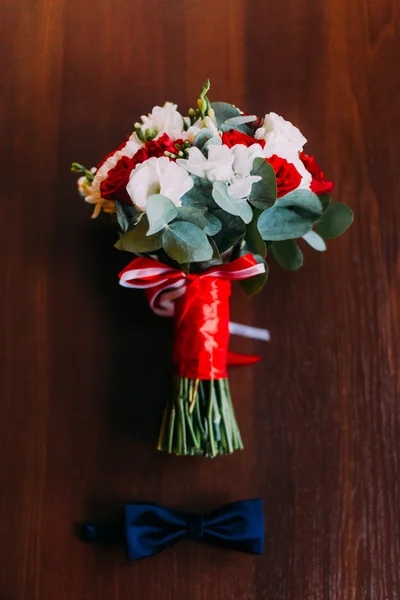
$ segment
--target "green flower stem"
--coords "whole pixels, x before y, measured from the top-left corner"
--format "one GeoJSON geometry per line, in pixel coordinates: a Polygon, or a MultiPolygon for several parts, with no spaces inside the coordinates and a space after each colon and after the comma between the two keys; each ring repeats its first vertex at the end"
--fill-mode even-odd
{"type": "Polygon", "coordinates": [[[172,401],[167,404],[164,414],[159,438],[158,449],[170,453],[181,455],[203,455],[209,457],[228,454],[243,448],[241,437],[236,421],[233,408],[227,379],[213,380],[199,380],[177,377],[172,401]]]}

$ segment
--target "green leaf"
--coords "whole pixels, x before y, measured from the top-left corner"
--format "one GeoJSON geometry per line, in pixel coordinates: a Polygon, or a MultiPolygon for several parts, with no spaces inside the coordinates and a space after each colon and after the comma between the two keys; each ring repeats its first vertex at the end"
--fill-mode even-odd
{"type": "Polygon", "coordinates": [[[177,219],[182,221],[186,221],[192,223],[196,225],[202,229],[206,228],[208,224],[208,220],[200,209],[194,207],[188,206],[182,206],[177,209],[177,219]]]}
{"type": "Polygon", "coordinates": [[[122,231],[125,232],[133,226],[137,220],[141,213],[134,206],[120,203],[119,201],[115,201],[116,214],[117,220],[122,231]]]}
{"type": "Polygon", "coordinates": [[[221,254],[235,245],[245,234],[245,225],[242,219],[226,212],[222,209],[216,209],[213,213],[220,221],[222,224],[222,228],[213,238],[221,254]]]}
{"type": "Polygon", "coordinates": [[[269,241],[276,241],[290,239],[294,239],[302,236],[312,229],[315,219],[315,215],[303,211],[297,212],[288,208],[282,208],[276,205],[264,211],[261,215],[258,221],[258,228],[263,239],[269,241]]]}
{"type": "Polygon", "coordinates": [[[327,248],[325,243],[322,237],[314,231],[312,229],[311,231],[304,235],[303,238],[307,244],[317,251],[321,252],[326,251],[327,248]]]}
{"type": "Polygon", "coordinates": [[[204,215],[205,218],[207,222],[205,229],[204,229],[207,235],[212,236],[216,235],[222,228],[222,224],[220,220],[212,213],[208,211],[204,215]]]}
{"type": "Polygon", "coordinates": [[[261,176],[261,180],[258,182],[253,184],[249,200],[249,202],[257,208],[263,209],[270,208],[275,202],[277,195],[277,189],[276,176],[274,170],[271,165],[262,158],[256,158],[253,163],[253,167],[251,171],[251,175],[261,176]]]}
{"type": "Polygon", "coordinates": [[[218,248],[215,242],[212,238],[207,238],[213,250],[213,254],[211,259],[209,260],[197,263],[196,268],[200,272],[205,270],[211,267],[219,265],[223,263],[222,259],[219,252],[218,248]]]}
{"type": "Polygon", "coordinates": [[[255,254],[254,257],[258,263],[264,263],[265,267],[265,272],[247,279],[240,281],[241,286],[245,291],[248,296],[253,296],[259,293],[264,286],[267,281],[268,277],[268,266],[265,260],[260,256],[255,254]]]}
{"type": "Polygon", "coordinates": [[[278,264],[286,270],[294,271],[299,269],[303,264],[303,255],[301,250],[295,241],[288,239],[290,240],[279,241],[275,241],[270,248],[278,264]]]}
{"type": "Polygon", "coordinates": [[[210,139],[214,136],[214,134],[211,130],[207,128],[204,128],[200,130],[200,131],[196,136],[195,141],[194,139],[194,144],[197,148],[202,149],[203,145],[210,139]]]}
{"type": "Polygon", "coordinates": [[[139,222],[135,225],[133,229],[124,234],[115,245],[117,249],[135,253],[144,253],[156,251],[162,248],[162,238],[160,233],[148,236],[146,235],[148,231],[149,225],[148,220],[146,215],[143,215],[139,222]]]}
{"type": "Polygon", "coordinates": [[[353,221],[354,216],[352,210],[345,204],[337,202],[332,202],[325,211],[318,221],[316,222],[315,227],[316,232],[324,239],[333,239],[339,236],[349,228],[353,221]]]}
{"type": "Polygon", "coordinates": [[[150,227],[147,235],[151,235],[161,230],[178,215],[177,209],[173,202],[168,198],[160,194],[156,194],[148,197],[147,208],[147,216],[149,221],[150,227]]]}
{"type": "Polygon", "coordinates": [[[165,228],[162,237],[162,244],[165,251],[171,258],[179,263],[184,263],[205,261],[211,259],[213,255],[213,249],[208,240],[207,236],[202,229],[191,223],[183,221],[176,221],[165,228]]]}
{"type": "Polygon", "coordinates": [[[328,207],[331,201],[331,194],[329,193],[323,193],[318,196],[323,208],[323,211],[325,211],[328,207]]]}
{"type": "Polygon", "coordinates": [[[212,196],[212,184],[206,180],[198,176],[192,175],[194,185],[181,199],[182,206],[192,206],[204,211],[208,208],[215,208],[216,206],[212,196]]]}
{"type": "Polygon", "coordinates": [[[322,205],[317,195],[309,190],[301,189],[297,189],[279,198],[278,197],[275,203],[275,207],[300,209],[309,213],[315,215],[315,220],[323,211],[322,205]]]}
{"type": "Polygon", "coordinates": [[[253,217],[250,223],[246,227],[245,241],[248,247],[253,254],[257,254],[264,258],[266,257],[267,251],[266,245],[258,229],[257,225],[261,210],[255,208],[253,212],[253,217]]]}
{"type": "Polygon", "coordinates": [[[224,126],[232,128],[235,128],[236,126],[245,124],[250,122],[254,122],[257,118],[257,116],[253,115],[239,115],[241,116],[237,116],[226,119],[224,123],[224,126]]]}
{"type": "Polygon", "coordinates": [[[228,119],[233,117],[240,116],[240,111],[236,107],[231,104],[223,102],[215,102],[211,103],[211,108],[213,108],[217,122],[218,127],[228,119]]]}
{"type": "Polygon", "coordinates": [[[252,210],[246,199],[231,197],[228,192],[228,185],[222,182],[214,182],[212,195],[217,205],[228,213],[239,216],[242,218],[245,223],[249,223],[252,218],[252,210]]]}

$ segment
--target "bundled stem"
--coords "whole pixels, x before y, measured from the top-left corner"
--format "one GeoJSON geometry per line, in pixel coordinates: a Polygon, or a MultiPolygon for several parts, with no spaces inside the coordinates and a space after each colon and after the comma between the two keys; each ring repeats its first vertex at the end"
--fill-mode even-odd
{"type": "Polygon", "coordinates": [[[219,455],[229,454],[243,447],[232,404],[229,388],[228,379],[208,380],[190,379],[176,376],[175,383],[175,389],[172,400],[167,406],[164,413],[158,445],[159,450],[180,455],[204,455],[212,458],[219,455]]]}

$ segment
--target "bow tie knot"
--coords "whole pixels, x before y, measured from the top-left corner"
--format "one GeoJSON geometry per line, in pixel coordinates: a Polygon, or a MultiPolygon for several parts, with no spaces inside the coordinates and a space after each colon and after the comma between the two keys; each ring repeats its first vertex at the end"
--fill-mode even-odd
{"type": "Polygon", "coordinates": [[[202,515],[194,514],[187,514],[186,518],[187,528],[187,538],[193,541],[199,541],[203,539],[204,535],[204,520],[202,515]]]}

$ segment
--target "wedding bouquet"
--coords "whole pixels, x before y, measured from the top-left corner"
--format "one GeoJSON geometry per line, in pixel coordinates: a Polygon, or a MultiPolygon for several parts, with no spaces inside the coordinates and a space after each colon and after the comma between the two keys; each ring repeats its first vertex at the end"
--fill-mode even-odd
{"type": "Polygon", "coordinates": [[[183,116],[177,111],[177,105],[167,102],[161,107],[157,106],[133,126],[134,130],[120,146],[90,170],[75,162],[71,169],[80,175],[77,188],[87,202],[94,205],[93,218],[102,211],[115,215],[121,233],[115,247],[136,256],[119,275],[122,286],[144,289],[151,308],[159,316],[174,316],[173,358],[175,367],[175,390],[165,409],[157,449],[181,455],[203,455],[211,457],[232,452],[243,447],[232,404],[227,375],[227,363],[251,363],[255,358],[228,353],[230,329],[229,306],[232,280],[239,280],[248,294],[258,293],[268,279],[267,252],[285,269],[296,270],[302,266],[303,254],[296,240],[301,238],[318,252],[326,249],[325,240],[338,237],[350,226],[353,216],[349,206],[331,201],[332,182],[328,181],[313,157],[302,151],[307,138],[293,125],[272,111],[261,118],[244,113],[232,104],[221,102],[210,103],[207,95],[210,85],[207,81],[200,93],[196,107],[183,116]]]}

